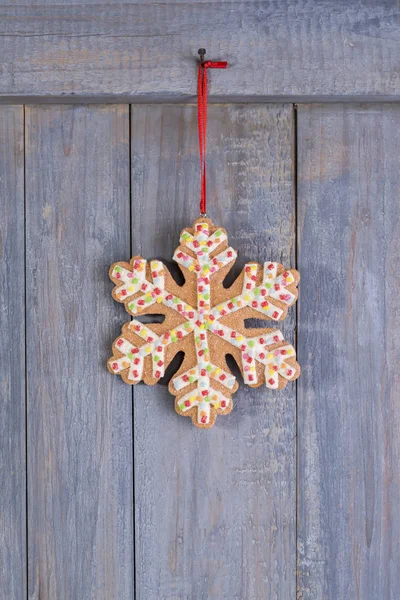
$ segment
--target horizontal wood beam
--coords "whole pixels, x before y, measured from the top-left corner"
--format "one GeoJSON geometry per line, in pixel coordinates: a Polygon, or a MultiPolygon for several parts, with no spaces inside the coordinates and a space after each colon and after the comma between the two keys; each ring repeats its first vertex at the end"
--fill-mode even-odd
{"type": "Polygon", "coordinates": [[[400,100],[400,7],[394,0],[361,0],[354,4],[344,0],[333,2],[326,0],[234,1],[136,3],[93,0],[83,4],[75,0],[62,4],[34,4],[26,0],[18,5],[0,7],[0,51],[2,58],[0,77],[0,96],[8,102],[28,99],[62,101],[93,99],[97,101],[189,101],[194,98],[197,51],[200,46],[206,47],[209,58],[229,60],[229,69],[211,74],[210,93],[218,101],[283,101],[304,101],[329,99],[362,101],[368,97],[377,100],[400,100]]]}

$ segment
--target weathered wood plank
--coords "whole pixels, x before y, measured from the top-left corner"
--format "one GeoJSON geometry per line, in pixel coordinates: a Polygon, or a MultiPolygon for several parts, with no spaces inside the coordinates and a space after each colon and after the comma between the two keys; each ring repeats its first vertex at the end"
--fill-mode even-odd
{"type": "Polygon", "coordinates": [[[0,108],[0,170],[1,192],[0,231],[0,393],[0,588],[3,598],[24,598],[26,594],[26,476],[25,415],[25,299],[24,216],[24,119],[22,106],[0,108]]]}
{"type": "Polygon", "coordinates": [[[400,504],[400,416],[399,391],[400,329],[400,235],[399,204],[400,106],[377,105],[352,107],[338,106],[300,106],[298,115],[299,165],[298,209],[299,221],[298,265],[302,275],[299,326],[299,360],[304,370],[298,385],[298,440],[299,456],[298,507],[299,597],[304,599],[369,600],[398,598],[400,593],[400,525],[398,508],[400,504]]]}
{"type": "MultiPolygon", "coordinates": [[[[176,599],[258,600],[262,598],[295,598],[295,386],[288,386],[284,392],[270,393],[265,387],[254,390],[242,386],[236,397],[234,410],[229,416],[221,417],[210,431],[199,430],[174,411],[174,399],[162,384],[151,388],[139,384],[134,390],[134,426],[136,525],[136,566],[137,598],[141,600],[176,599]]],[[[292,108],[284,105],[256,106],[237,106],[210,107],[208,146],[209,216],[228,230],[230,244],[239,250],[237,274],[246,261],[272,259],[294,265],[294,226],[292,108]]],[[[196,108],[188,106],[135,106],[132,110],[132,192],[133,252],[148,258],[159,257],[172,264],[171,257],[178,242],[180,230],[198,217],[198,157],[196,108]]],[[[296,312],[292,310],[284,328],[287,339],[292,339],[296,312]]]]}
{"type": "Polygon", "coordinates": [[[318,0],[223,1],[135,2],[99,2],[82,3],[77,0],[63,4],[22,2],[1,7],[0,46],[2,64],[0,94],[4,96],[48,96],[105,95],[130,98],[184,98],[195,94],[195,59],[199,46],[206,47],[210,57],[227,59],[232,67],[212,78],[211,93],[216,96],[242,99],[255,96],[265,97],[378,96],[400,98],[400,11],[398,3],[391,0],[362,0],[358,2],[318,0]]]}
{"type": "Polygon", "coordinates": [[[108,269],[112,262],[130,251],[129,160],[129,106],[105,107],[31,107],[26,110],[27,248],[28,454],[29,598],[41,600],[60,598],[88,599],[133,598],[133,516],[132,415],[131,390],[106,371],[106,360],[125,315],[111,299],[108,269]]]}

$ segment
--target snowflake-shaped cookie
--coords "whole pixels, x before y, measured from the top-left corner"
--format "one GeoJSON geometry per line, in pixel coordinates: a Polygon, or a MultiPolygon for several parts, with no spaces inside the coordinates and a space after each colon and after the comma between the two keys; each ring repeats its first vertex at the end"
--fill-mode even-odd
{"type": "Polygon", "coordinates": [[[185,355],[181,368],[170,381],[169,390],[176,398],[175,406],[178,413],[191,417],[195,425],[207,429],[214,424],[217,414],[228,414],[232,408],[232,394],[239,386],[226,364],[226,354],[232,355],[240,367],[245,383],[252,387],[257,387],[264,383],[270,389],[280,389],[299,376],[300,370],[293,347],[284,341],[280,331],[273,328],[245,328],[245,319],[254,318],[278,321],[286,317],[288,307],[296,301],[299,275],[295,269],[286,270],[280,263],[266,262],[263,267],[257,263],[247,263],[242,273],[230,288],[223,288],[223,281],[238,255],[228,244],[226,231],[213,225],[212,220],[201,218],[196,220],[192,228],[186,228],[181,233],[180,244],[173,257],[180,267],[186,280],[182,287],[177,284],[163,263],[158,260],[148,262],[137,255],[129,263],[117,262],[110,268],[110,277],[116,285],[112,296],[119,302],[123,302],[128,313],[134,317],[141,315],[165,315],[164,323],[144,324],[135,318],[122,326],[122,334],[113,343],[113,356],[108,362],[109,371],[120,375],[127,384],[135,384],[142,380],[149,385],[157,383],[176,354],[182,350],[185,355]]]}

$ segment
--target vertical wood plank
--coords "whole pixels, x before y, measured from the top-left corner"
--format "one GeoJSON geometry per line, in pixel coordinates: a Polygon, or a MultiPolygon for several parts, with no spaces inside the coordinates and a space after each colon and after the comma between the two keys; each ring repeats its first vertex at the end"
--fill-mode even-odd
{"type": "Polygon", "coordinates": [[[299,165],[298,209],[299,219],[298,265],[302,275],[299,327],[299,361],[304,369],[298,384],[298,410],[299,454],[298,507],[299,597],[308,599],[369,600],[398,598],[400,587],[400,522],[398,517],[400,502],[400,406],[399,401],[400,319],[400,235],[399,204],[400,106],[381,105],[368,106],[300,106],[298,115],[299,165]]]}
{"type": "Polygon", "coordinates": [[[0,587],[2,597],[12,599],[26,597],[26,476],[25,415],[25,301],[24,214],[24,118],[22,106],[2,106],[0,110],[0,173],[1,195],[0,230],[0,397],[0,587]]]}
{"type": "MultiPolygon", "coordinates": [[[[136,386],[134,392],[134,418],[137,598],[141,600],[177,599],[258,600],[262,598],[294,598],[295,591],[295,386],[288,386],[284,392],[272,393],[265,388],[247,389],[242,385],[234,400],[235,408],[228,417],[219,417],[212,430],[198,430],[186,419],[175,414],[173,400],[165,386],[136,386]]],[[[228,230],[230,244],[239,251],[237,274],[247,260],[276,260],[294,266],[294,225],[292,108],[284,105],[210,106],[208,146],[209,217],[228,230]]],[[[132,192],[133,252],[148,258],[163,258],[169,266],[182,229],[198,217],[199,185],[196,107],[191,106],[133,106],[132,111],[132,192]]],[[[292,340],[296,314],[293,309],[283,328],[287,339],[292,340]]]]}
{"type": "Polygon", "coordinates": [[[112,285],[108,278],[108,265],[129,252],[130,238],[129,173],[129,106],[32,106],[26,109],[27,251],[28,460],[29,552],[29,593],[31,599],[50,600],[57,598],[90,599],[133,599],[132,438],[132,413],[131,390],[107,372],[106,361],[124,316],[110,296],[112,285]]]}

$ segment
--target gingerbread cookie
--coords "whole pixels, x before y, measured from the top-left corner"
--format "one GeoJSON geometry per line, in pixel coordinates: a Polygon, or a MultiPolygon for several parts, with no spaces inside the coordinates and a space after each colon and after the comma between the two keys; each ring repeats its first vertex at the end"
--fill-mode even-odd
{"type": "Polygon", "coordinates": [[[301,374],[294,348],[284,340],[280,331],[274,328],[245,328],[245,319],[254,318],[278,321],[285,318],[289,307],[296,301],[299,275],[295,269],[286,270],[280,263],[266,262],[263,267],[257,263],[246,264],[240,276],[229,289],[223,288],[223,281],[236,260],[237,253],[229,246],[226,231],[213,225],[210,219],[198,218],[191,228],[185,228],[180,235],[180,244],[173,257],[180,267],[186,280],[182,287],[177,284],[163,263],[158,260],[148,262],[139,256],[133,257],[129,263],[117,262],[110,269],[110,278],[116,285],[112,293],[116,301],[123,302],[128,313],[134,317],[149,314],[165,315],[164,323],[144,324],[136,319],[124,324],[121,335],[113,343],[113,356],[108,362],[109,371],[120,375],[127,384],[137,384],[140,380],[151,386],[163,376],[167,367],[177,352],[183,350],[185,355],[181,368],[170,381],[169,390],[176,397],[175,406],[178,413],[191,417],[196,427],[209,428],[214,424],[217,414],[228,414],[232,408],[232,394],[239,386],[226,364],[226,354],[232,354],[239,366],[245,383],[254,388],[263,384],[272,389],[281,389],[301,374]]]}

